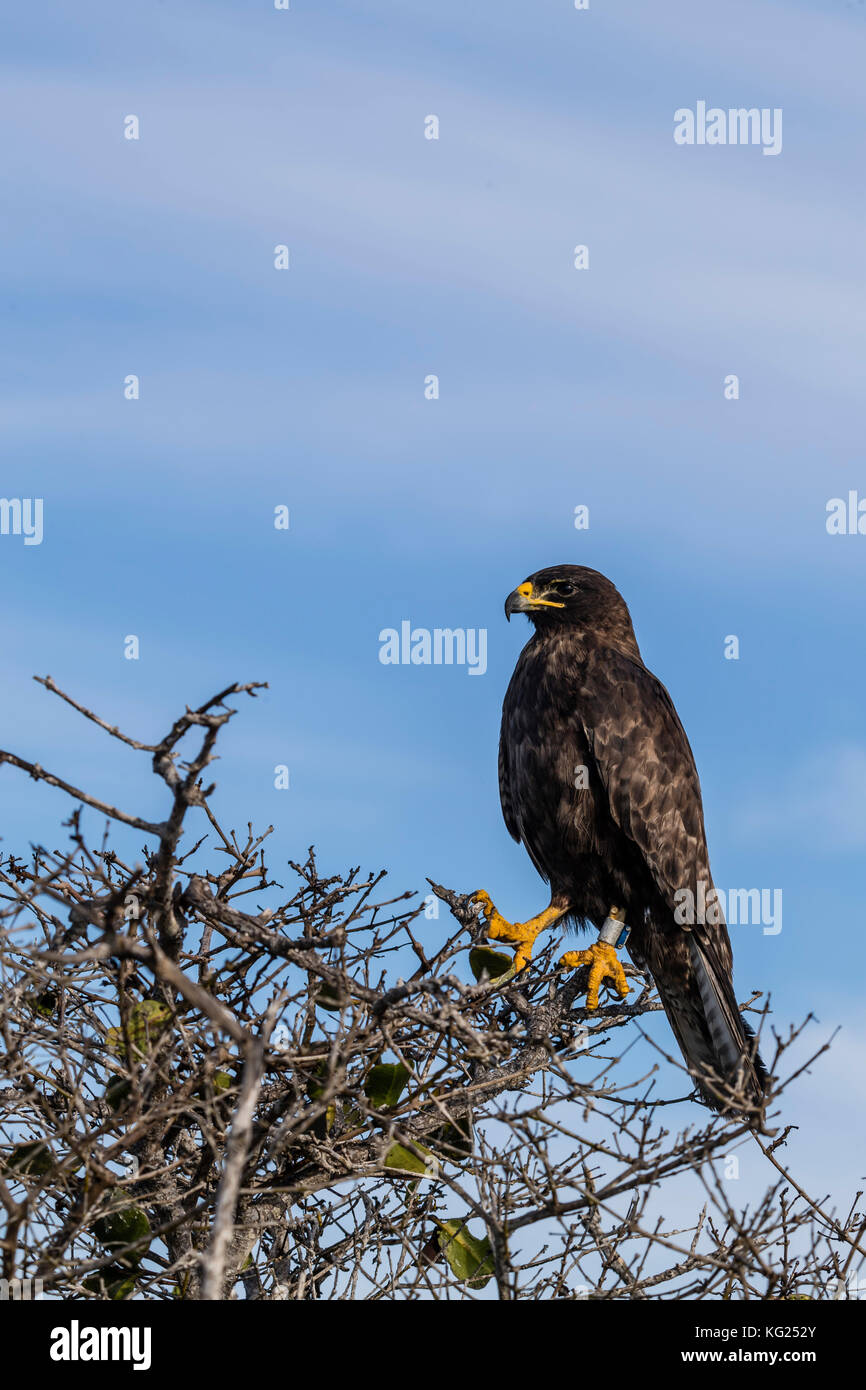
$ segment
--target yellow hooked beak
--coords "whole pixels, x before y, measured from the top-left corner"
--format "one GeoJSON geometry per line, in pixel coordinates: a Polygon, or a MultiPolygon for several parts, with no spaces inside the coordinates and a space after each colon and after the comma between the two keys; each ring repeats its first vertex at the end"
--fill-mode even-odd
{"type": "Polygon", "coordinates": [[[564,603],[548,599],[542,596],[545,591],[536,594],[530,581],[525,581],[514,590],[508,597],[505,604],[505,614],[508,621],[513,613],[529,613],[543,607],[560,608],[566,607],[564,603]]]}

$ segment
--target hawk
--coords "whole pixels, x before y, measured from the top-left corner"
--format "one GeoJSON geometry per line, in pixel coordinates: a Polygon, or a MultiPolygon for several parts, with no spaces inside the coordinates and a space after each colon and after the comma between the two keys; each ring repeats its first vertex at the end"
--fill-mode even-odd
{"type": "Polygon", "coordinates": [[[637,967],[650,973],[687,1066],[704,1101],[714,1109],[737,1114],[760,1112],[767,1079],[753,1033],[740,1014],[733,988],[731,944],[711,878],[698,774],[689,742],[667,690],[643,663],[626,603],[605,575],[584,566],[564,565],[538,570],[507,597],[505,614],[526,613],[536,629],[519,657],[503,703],[499,761],[501,807],[510,835],[523,843],[540,875],[551,885],[550,906],[526,923],[510,923],[500,916],[486,892],[475,894],[488,937],[514,945],[516,971],[527,965],[538,932],[557,923],[598,927],[601,936],[587,950],[567,953],[561,962],[568,967],[590,965],[587,1007],[597,1008],[599,986],[608,979],[623,998],[629,990],[615,947],[628,935],[628,953],[637,967]],[[713,912],[689,912],[689,904],[714,904],[713,912]]]}

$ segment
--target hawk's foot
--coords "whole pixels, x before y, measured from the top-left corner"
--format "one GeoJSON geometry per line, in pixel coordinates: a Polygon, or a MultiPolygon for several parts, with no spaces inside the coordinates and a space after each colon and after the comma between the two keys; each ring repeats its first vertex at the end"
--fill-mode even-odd
{"type": "Polygon", "coordinates": [[[606,942],[596,941],[586,950],[568,952],[562,956],[559,963],[569,969],[589,964],[590,970],[586,1003],[588,1009],[597,1009],[599,1002],[599,988],[604,981],[609,980],[622,998],[626,997],[630,992],[622,965],[613,946],[606,942]]]}
{"type": "Polygon", "coordinates": [[[483,920],[489,938],[501,941],[516,948],[512,970],[515,974],[526,966],[531,958],[535,940],[544,929],[559,921],[564,914],[564,910],[551,905],[538,915],[522,923],[511,923],[501,916],[484,889],[471,895],[473,901],[480,905],[480,915],[483,920]]]}

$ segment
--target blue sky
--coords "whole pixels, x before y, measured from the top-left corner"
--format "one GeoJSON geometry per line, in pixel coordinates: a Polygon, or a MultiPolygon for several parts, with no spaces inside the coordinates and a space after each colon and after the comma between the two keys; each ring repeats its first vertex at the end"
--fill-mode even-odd
{"type": "MultiPolygon", "coordinates": [[[[861,1177],[866,1056],[861,1000],[866,748],[863,720],[865,536],[827,536],[826,501],[866,487],[862,435],[865,16],[862,4],[734,1],[713,13],[682,0],[596,0],[582,13],[565,0],[324,4],[179,3],[43,5],[7,18],[3,55],[4,184],[0,419],[4,440],[1,495],[45,498],[44,543],[1,535],[3,745],[145,815],[161,808],[144,761],[108,744],[30,682],[43,673],[142,739],[231,680],[268,679],[271,689],[234,721],[217,768],[219,805],[239,821],[274,822],[277,864],[316,842],[324,867],[388,866],[396,888],[423,888],[426,874],[464,890],[485,885],[506,914],[525,917],[544,904],[544,887],[500,820],[495,768],[500,700],[527,630],[502,618],[504,596],[533,569],[569,560],[603,569],[628,599],[645,659],[672,691],[701,770],[714,875],[721,886],[782,888],[785,924],[778,937],[741,927],[734,937],[738,989],[771,988],[779,1026],[816,1012],[815,1040],[842,1024],[840,1043],[790,1100],[803,1172],[844,1195],[861,1177]],[[783,108],[783,152],[674,145],[673,111],[696,103],[783,108]],[[406,619],[420,626],[488,628],[488,671],[380,665],[378,631],[406,619]],[[291,790],[272,789],[276,763],[290,765],[291,790]],[[273,530],[273,507],[291,507],[290,531],[273,530]],[[575,244],[590,246],[590,270],[572,268],[575,244]],[[291,270],[274,270],[274,246],[290,246],[291,270]],[[139,635],[141,660],[124,660],[123,638],[139,635]],[[141,140],[122,138],[127,114],[139,115],[141,140]],[[740,376],[740,400],[723,399],[726,374],[740,376]],[[141,399],[123,399],[127,374],[140,375],[141,399]],[[440,140],[423,139],[427,114],[440,116],[440,140]],[[426,374],[440,376],[440,399],[424,400],[426,374]],[[740,660],[723,659],[726,635],[740,637],[740,660]],[[576,505],[590,507],[589,530],[573,529],[576,505]]],[[[0,776],[0,823],[7,849],[56,838],[64,802],[5,768],[0,776]]]]}

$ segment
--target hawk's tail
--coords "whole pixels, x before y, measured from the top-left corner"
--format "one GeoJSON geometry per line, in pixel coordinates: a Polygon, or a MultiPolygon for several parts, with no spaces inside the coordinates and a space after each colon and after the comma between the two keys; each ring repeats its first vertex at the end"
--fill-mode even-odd
{"type": "Polygon", "coordinates": [[[760,1115],[769,1077],[758,1051],[755,1034],[742,1017],[737,1005],[730,973],[718,958],[711,942],[700,938],[694,930],[688,932],[690,968],[685,976],[675,980],[655,977],[656,986],[685,1061],[703,1099],[714,1110],[729,1114],[760,1115]]]}

